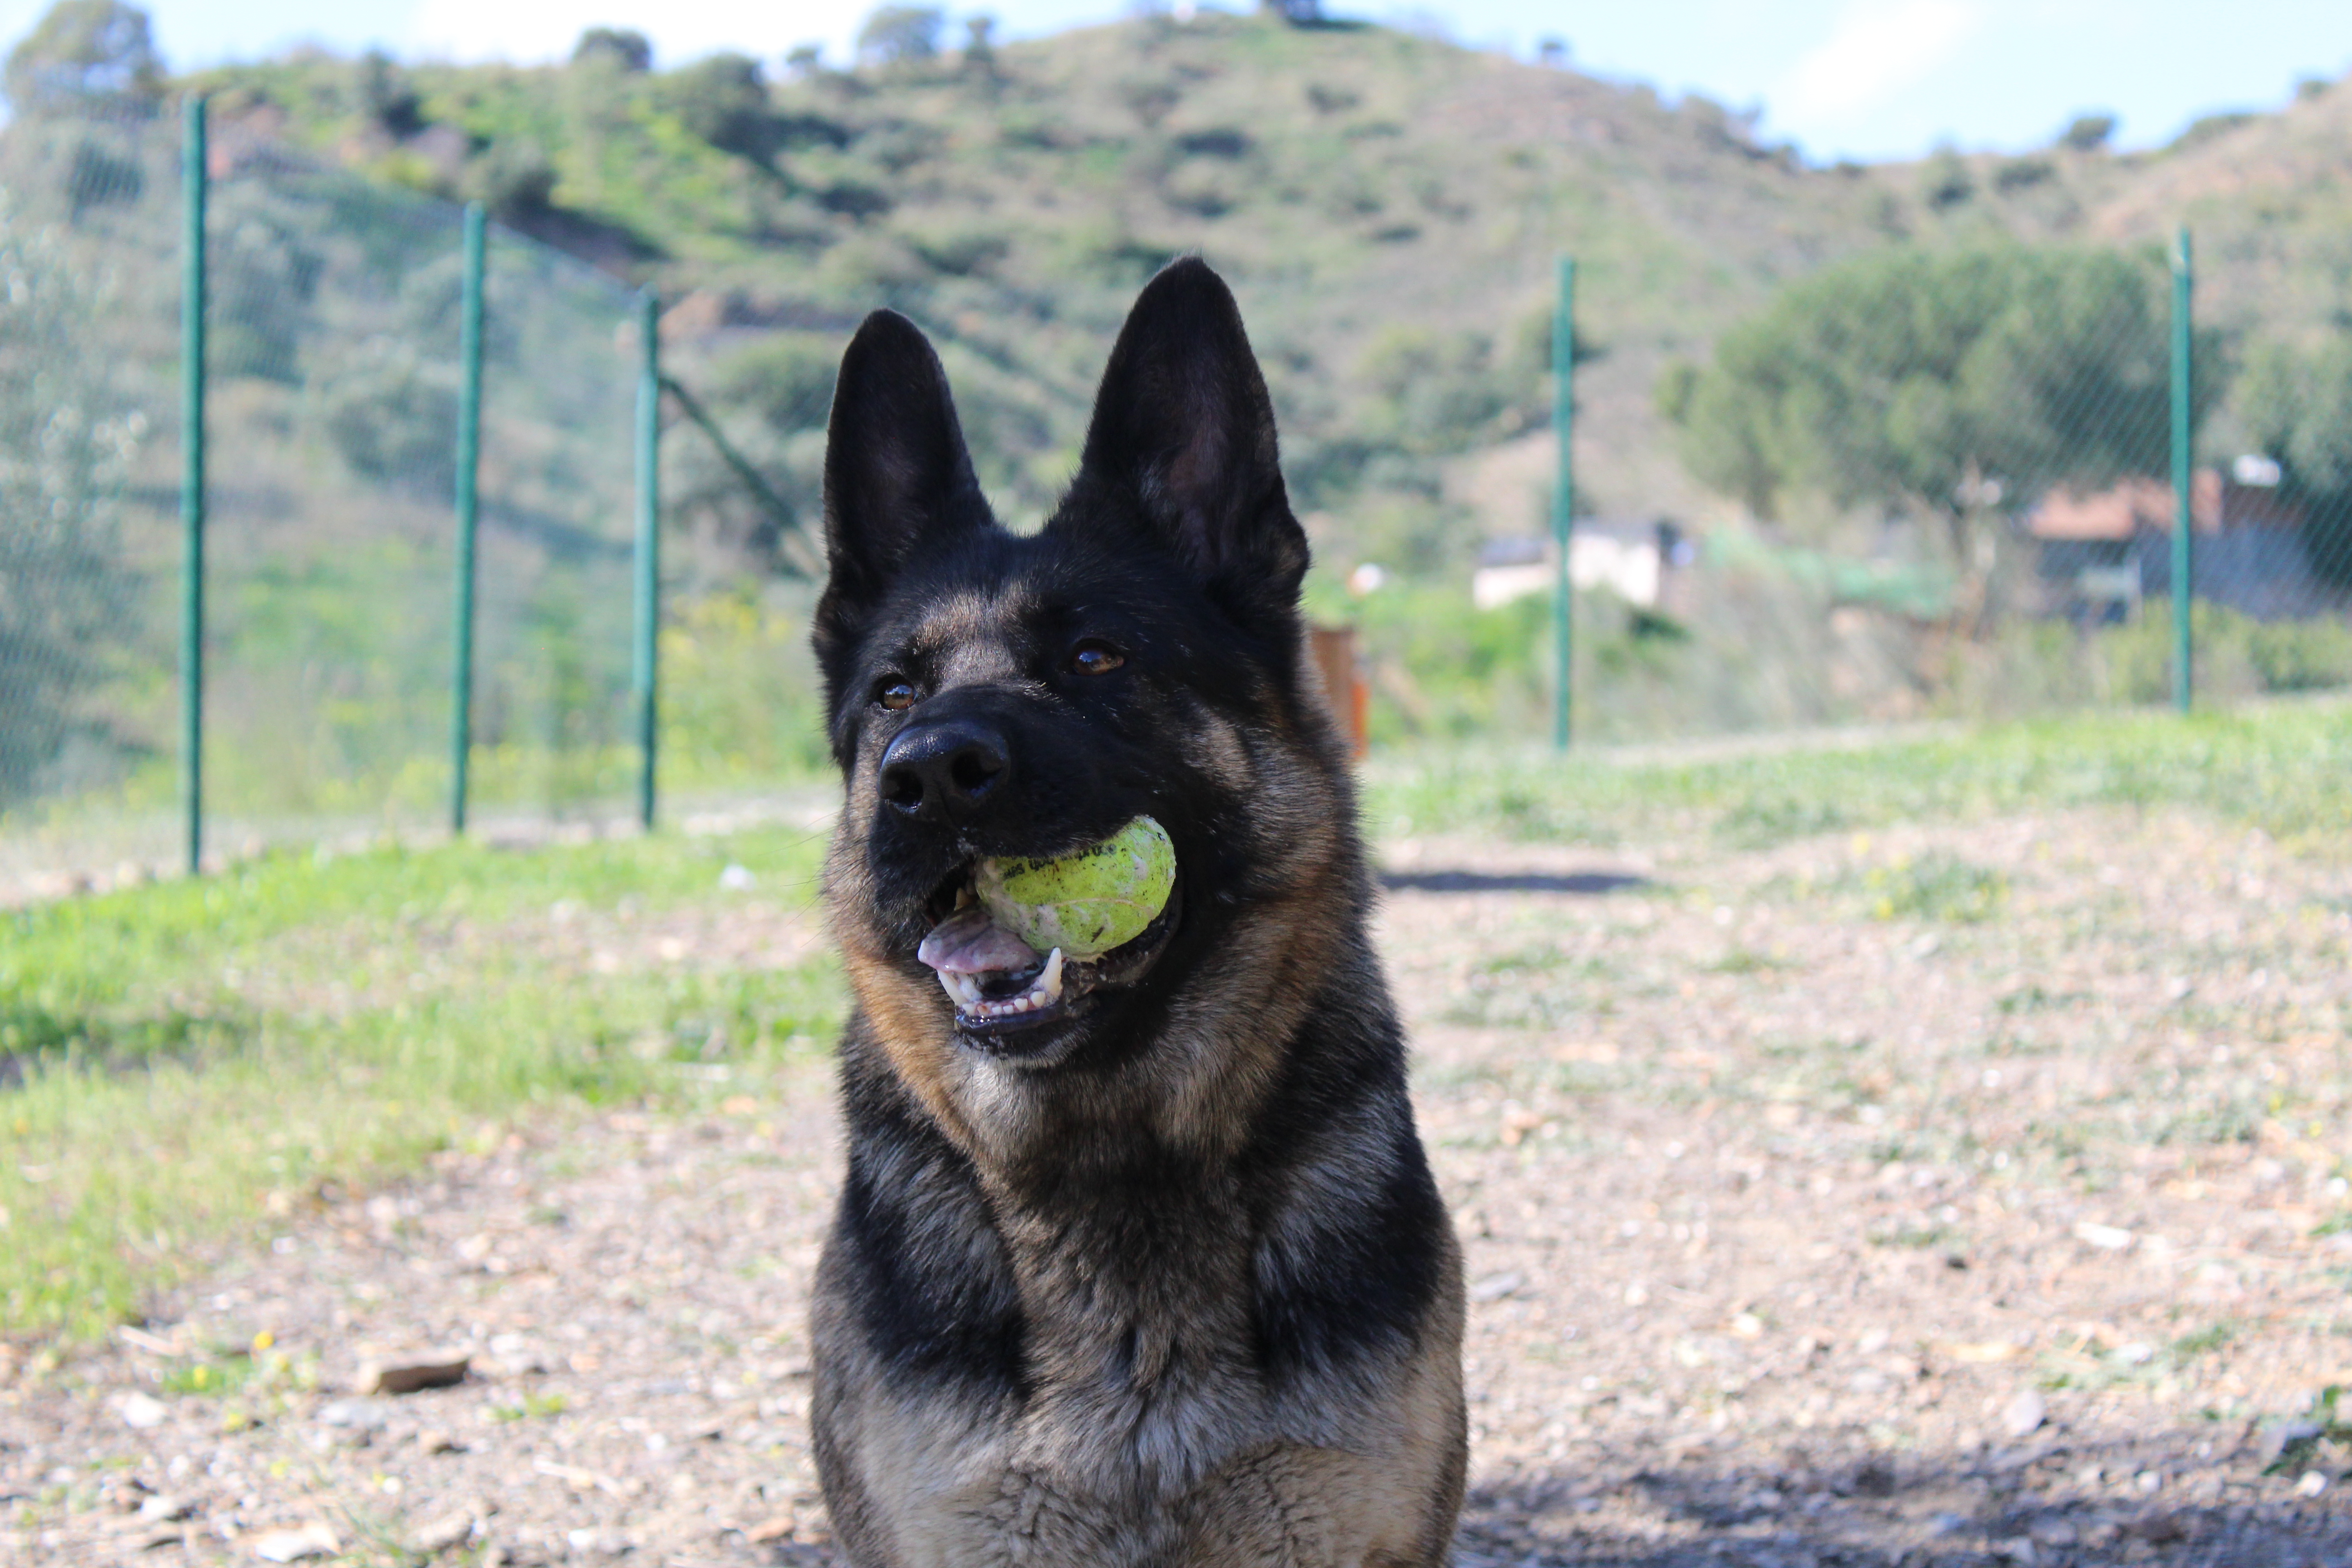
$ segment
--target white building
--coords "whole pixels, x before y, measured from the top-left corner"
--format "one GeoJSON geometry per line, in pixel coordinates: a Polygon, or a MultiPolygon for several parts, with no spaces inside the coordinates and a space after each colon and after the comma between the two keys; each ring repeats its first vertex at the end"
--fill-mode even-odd
{"type": "MultiPolygon", "coordinates": [[[[1589,592],[1607,588],[1628,604],[1655,611],[1665,598],[1670,574],[1691,560],[1691,547],[1674,524],[1661,521],[1594,519],[1577,519],[1570,533],[1569,563],[1570,582],[1577,589],[1589,592]]],[[[1475,607],[1489,610],[1529,595],[1550,592],[1556,571],[1556,553],[1549,539],[1510,538],[1491,541],[1482,549],[1471,587],[1475,607]]]]}

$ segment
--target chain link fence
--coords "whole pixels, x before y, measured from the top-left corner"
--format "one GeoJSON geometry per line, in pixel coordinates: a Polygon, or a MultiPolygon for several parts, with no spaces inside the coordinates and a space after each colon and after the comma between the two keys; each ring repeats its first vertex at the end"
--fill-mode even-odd
{"type": "MultiPolygon", "coordinates": [[[[1996,719],[2091,706],[2164,703],[2192,690],[2200,703],[2352,688],[2352,336],[2322,322],[2297,337],[2260,322],[2210,326],[2189,301],[2186,251],[1996,243],[1954,249],[1892,248],[1812,274],[1719,339],[1707,357],[1666,367],[1656,401],[1702,505],[1578,517],[1568,551],[1574,592],[1573,706],[1578,739],[1606,743],[1935,719],[1996,719]],[[2187,616],[2174,596],[2186,561],[2187,616]]],[[[1473,615],[1447,623],[1393,590],[1359,600],[1391,735],[1529,733],[1555,693],[1549,611],[1559,556],[1551,540],[1490,540],[1472,582],[1473,615]]]]}
{"type": "MultiPolygon", "coordinates": [[[[1687,482],[1670,501],[1612,494],[1570,531],[1573,735],[1601,744],[2161,702],[2177,694],[2183,631],[2200,701],[2352,688],[2352,338],[2336,321],[2205,321],[2180,341],[2175,268],[2162,248],[1984,244],[1885,248],[1810,274],[1657,383],[1656,407],[1687,482]],[[2190,615],[2175,615],[2181,459],[2187,458],[2190,615]]],[[[206,795],[214,849],[430,830],[448,820],[464,255],[460,209],[296,157],[249,118],[218,128],[211,147],[206,795]]],[[[117,877],[180,860],[182,132],[175,115],[118,104],[21,113],[0,143],[0,891],[38,890],[62,868],[117,877]]],[[[497,228],[487,245],[470,795],[478,825],[611,822],[626,815],[639,763],[631,687],[639,296],[572,257],[497,228]]],[[[846,317],[739,323],[704,298],[667,326],[709,407],[674,384],[665,461],[679,480],[671,530],[690,546],[667,571],[680,595],[662,632],[664,753],[688,787],[736,792],[823,766],[803,643],[823,411],[846,317]]],[[[1557,699],[1550,490],[1529,493],[1528,538],[1487,537],[1466,587],[1459,575],[1318,582],[1310,609],[1358,626],[1374,742],[1528,741],[1557,699]]],[[[966,385],[978,459],[992,473],[992,383],[966,385]]]]}
{"type": "MultiPolygon", "coordinates": [[[[218,850],[423,829],[447,819],[457,561],[452,510],[460,395],[461,210],[311,163],[257,133],[231,126],[209,144],[205,840],[218,850]]],[[[35,889],[61,868],[127,876],[173,866],[182,845],[179,646],[184,541],[180,510],[184,134],[177,116],[133,110],[19,115],[0,141],[0,882],[35,889]]],[[[471,789],[477,823],[593,821],[625,813],[635,776],[631,723],[633,434],[638,375],[635,293],[573,258],[493,226],[486,259],[471,789]]]]}

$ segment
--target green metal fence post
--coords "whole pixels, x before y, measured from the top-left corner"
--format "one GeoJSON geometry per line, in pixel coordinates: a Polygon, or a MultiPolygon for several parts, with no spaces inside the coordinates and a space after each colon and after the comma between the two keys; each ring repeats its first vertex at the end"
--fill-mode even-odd
{"type": "Polygon", "coordinates": [[[658,333],[659,311],[657,297],[649,289],[640,295],[639,327],[640,366],[635,411],[635,460],[636,466],[633,684],[639,756],[637,799],[640,826],[648,832],[655,826],[657,732],[657,640],[659,605],[659,535],[658,447],[661,387],[658,333]]]}
{"type": "Polygon", "coordinates": [[[2189,711],[2193,695],[2193,636],[2192,632],[2193,568],[2192,293],[2193,286],[2191,240],[2186,226],[2179,228],[2172,258],[2173,286],[2171,361],[2171,467],[2176,505],[2171,567],[2174,637],[2174,703],[2180,712],[2189,711]]]}
{"type": "Polygon", "coordinates": [[[184,102],[183,163],[184,203],[182,347],[182,416],[184,455],[181,509],[184,537],[182,658],[183,733],[182,740],[186,867],[191,877],[201,872],[203,847],[203,790],[205,467],[206,203],[208,174],[206,100],[193,95],[184,102]]]}
{"type": "Polygon", "coordinates": [[[460,343],[461,388],[456,444],[455,510],[457,528],[451,731],[452,768],[451,822],[453,834],[464,834],[467,816],[476,610],[479,444],[483,359],[484,287],[486,266],[486,209],[477,201],[467,205],[464,217],[460,343]]]}
{"type": "Polygon", "coordinates": [[[1552,736],[1555,749],[1563,752],[1569,747],[1571,730],[1572,666],[1572,585],[1570,559],[1574,500],[1572,443],[1574,332],[1573,304],[1575,261],[1563,256],[1558,263],[1558,296],[1552,342],[1554,381],[1553,426],[1557,444],[1557,477],[1553,499],[1552,521],[1556,556],[1553,616],[1555,669],[1552,736]]]}

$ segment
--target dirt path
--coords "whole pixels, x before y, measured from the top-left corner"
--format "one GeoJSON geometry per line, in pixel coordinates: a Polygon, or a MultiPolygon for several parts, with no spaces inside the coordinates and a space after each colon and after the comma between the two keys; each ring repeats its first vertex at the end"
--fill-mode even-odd
{"type": "MultiPolygon", "coordinates": [[[[2352,1394],[2338,1427],[2323,1390],[2352,1382],[2351,873],[2183,816],[2075,816],[1794,844],[1763,853],[1578,854],[1460,843],[1394,844],[1383,936],[1415,1026],[1423,1124],[1470,1252],[1475,1488],[1461,1564],[2194,1563],[2290,1568],[2352,1561],[2352,1394]]],[[[709,1112],[506,1131],[404,1190],[336,1197],[174,1300],[150,1331],[96,1352],[0,1367],[0,1562],[239,1562],[331,1539],[349,1562],[831,1562],[806,1449],[805,1295],[838,1162],[822,1063],[721,1088],[709,1112]],[[457,1387],[362,1399],[348,1391],[363,1358],[434,1346],[465,1351],[472,1374],[457,1387]]]]}

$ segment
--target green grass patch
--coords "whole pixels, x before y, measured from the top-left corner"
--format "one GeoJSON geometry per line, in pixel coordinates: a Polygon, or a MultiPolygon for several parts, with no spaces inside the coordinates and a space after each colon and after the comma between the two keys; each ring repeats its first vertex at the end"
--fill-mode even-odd
{"type": "Polygon", "coordinates": [[[531,1419],[549,1418],[564,1414],[568,1408],[568,1399],[561,1394],[543,1394],[526,1390],[519,1403],[493,1405],[490,1411],[494,1419],[505,1423],[531,1419]]]}
{"type": "Polygon", "coordinates": [[[1861,878],[1874,918],[1884,921],[1905,919],[1972,923],[1990,919],[2006,902],[2009,888],[2005,875],[1949,856],[1933,854],[1869,868],[1861,878]]]}
{"type": "Polygon", "coordinates": [[[1744,976],[1789,970],[1799,967],[1795,963],[1780,955],[1761,952],[1744,947],[1735,946],[1718,958],[1701,965],[1703,972],[1723,975],[1744,976]]]}
{"type": "Polygon", "coordinates": [[[1603,978],[1606,970],[1597,961],[1568,953],[1552,947],[1534,945],[1488,956],[1472,969],[1462,990],[1441,1014],[1447,1021],[1479,1027],[1551,1029],[1574,1017],[1593,1015],[1597,1005],[1573,983],[1603,978]]]}
{"type": "Polygon", "coordinates": [[[1956,1226],[1942,1225],[1924,1225],[1907,1221],[1887,1227],[1874,1228],[1867,1233],[1866,1239],[1871,1245],[1888,1248],[1921,1250],[1941,1248],[1949,1249],[1958,1247],[1964,1240],[1964,1233],[1956,1226]]]}
{"type": "Polygon", "coordinates": [[[338,858],[277,857],[219,877],[58,902],[0,915],[0,1054],[14,1086],[0,1089],[0,1333],[84,1337],[142,1315],[154,1290],[185,1277],[207,1252],[322,1201],[394,1180],[438,1150],[495,1141],[511,1119],[617,1103],[690,1103],[735,1092],[764,1073],[817,1056],[841,1016],[841,985],[828,958],[782,970],[697,967],[689,952],[672,963],[644,927],[691,905],[790,920],[811,904],[821,847],[811,834],[776,829],[703,840],[672,837],[513,851],[467,845],[338,858]],[[719,872],[732,863],[754,873],[750,891],[722,889],[719,872]],[[593,920],[594,941],[562,934],[593,920]]]}
{"type": "MultiPolygon", "coordinates": [[[[1909,821],[1952,821],[2022,810],[2100,806],[2192,806],[2321,850],[2352,840],[2352,705],[2313,700],[2187,717],[2140,711],[2002,724],[1963,735],[1837,750],[1784,751],[1704,761],[1619,763],[1591,752],[1562,758],[1532,750],[1396,751],[1377,755],[1367,772],[1367,820],[1381,833],[1475,832],[1538,840],[1604,843],[1628,838],[1709,836],[1730,847],[1762,847],[1785,839],[1909,821]]],[[[1966,890],[1960,908],[1982,894],[1966,890]]]]}

